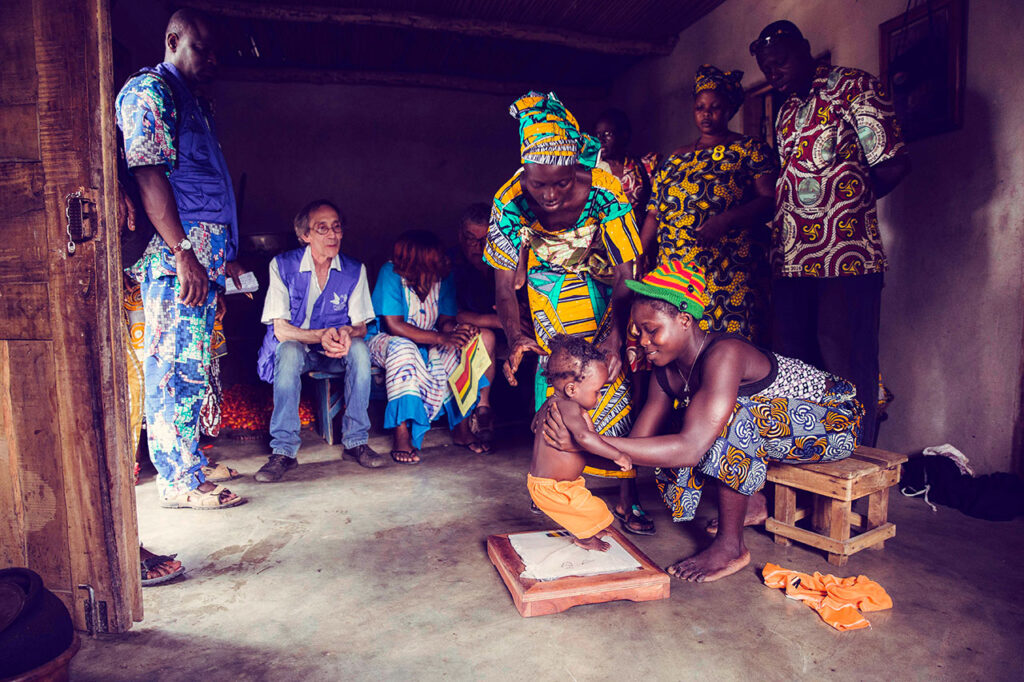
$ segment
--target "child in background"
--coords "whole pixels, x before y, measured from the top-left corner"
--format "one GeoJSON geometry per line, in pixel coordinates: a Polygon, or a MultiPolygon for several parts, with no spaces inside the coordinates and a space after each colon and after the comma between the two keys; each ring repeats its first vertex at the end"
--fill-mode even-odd
{"type": "Polygon", "coordinates": [[[585,461],[582,452],[558,450],[545,442],[541,426],[550,404],[555,403],[575,443],[598,455],[614,461],[624,470],[632,469],[630,459],[615,448],[605,445],[596,432],[587,412],[598,404],[602,386],[608,381],[608,369],[602,352],[582,337],[557,335],[548,342],[551,352],[545,375],[555,392],[538,412],[534,420],[535,438],[531,466],[527,479],[528,490],[534,502],[545,514],[572,534],[574,544],[589,550],[607,551],[609,544],[599,538],[614,519],[606,504],[587,490],[582,475],[585,461]]]}

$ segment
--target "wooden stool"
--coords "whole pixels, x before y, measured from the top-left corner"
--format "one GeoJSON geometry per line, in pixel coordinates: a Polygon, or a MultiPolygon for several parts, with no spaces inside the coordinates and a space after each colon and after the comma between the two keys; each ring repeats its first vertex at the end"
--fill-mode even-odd
{"type": "Polygon", "coordinates": [[[796,464],[770,463],[766,479],[774,485],[774,516],[767,519],[766,530],[773,534],[776,544],[789,545],[793,540],[828,552],[828,562],[837,566],[845,565],[849,555],[868,547],[881,550],[885,540],[895,536],[895,525],[887,521],[889,490],[899,482],[901,463],[908,461],[905,455],[861,446],[847,459],[825,463],[796,464]],[[797,490],[811,492],[812,502],[810,509],[797,506],[797,490]],[[867,516],[852,512],[853,502],[867,496],[867,516]],[[812,530],[797,527],[796,523],[808,515],[810,510],[812,530]],[[851,527],[856,527],[859,533],[851,538],[851,527]]]}
{"type": "MultiPolygon", "coordinates": [[[[310,371],[306,375],[315,381],[316,391],[316,429],[329,445],[334,445],[336,440],[334,425],[334,419],[341,411],[344,405],[343,396],[343,391],[333,390],[331,380],[344,378],[345,372],[310,371]]],[[[382,370],[377,367],[371,367],[371,399],[386,399],[386,394],[384,390],[384,376],[382,370]]]]}

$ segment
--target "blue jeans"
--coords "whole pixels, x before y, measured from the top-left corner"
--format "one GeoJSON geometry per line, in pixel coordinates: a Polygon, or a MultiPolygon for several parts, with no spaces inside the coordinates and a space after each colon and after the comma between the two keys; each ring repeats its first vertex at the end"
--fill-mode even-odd
{"type": "Polygon", "coordinates": [[[280,343],[276,349],[273,386],[274,396],[274,407],[270,422],[271,446],[273,453],[295,458],[299,449],[301,424],[298,412],[301,388],[301,375],[309,371],[344,372],[344,397],[345,405],[342,423],[343,447],[349,449],[367,443],[370,424],[367,412],[371,387],[369,351],[363,339],[352,339],[349,352],[344,358],[330,358],[317,351],[309,350],[305,344],[294,341],[280,343]]]}

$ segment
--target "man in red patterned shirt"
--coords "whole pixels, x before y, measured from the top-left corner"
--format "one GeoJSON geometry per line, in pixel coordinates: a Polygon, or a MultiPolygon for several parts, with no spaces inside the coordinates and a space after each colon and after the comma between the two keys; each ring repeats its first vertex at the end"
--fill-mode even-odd
{"type": "Polygon", "coordinates": [[[881,83],[867,72],[814,60],[807,40],[793,23],[779,20],[767,26],[749,48],[769,83],[787,98],[780,109],[776,126],[776,140],[781,166],[772,231],[774,351],[798,358],[853,381],[865,412],[860,441],[867,446],[875,444],[879,363],[878,340],[881,289],[887,264],[878,227],[876,201],[890,192],[910,170],[909,158],[894,116],[892,103],[881,83]]]}

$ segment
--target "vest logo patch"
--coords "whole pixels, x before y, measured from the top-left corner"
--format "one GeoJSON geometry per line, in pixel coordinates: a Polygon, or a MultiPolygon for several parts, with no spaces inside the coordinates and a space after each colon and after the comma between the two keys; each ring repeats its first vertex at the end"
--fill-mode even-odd
{"type": "Polygon", "coordinates": [[[334,311],[339,311],[344,309],[347,305],[348,296],[347,294],[339,296],[339,293],[333,293],[330,303],[334,311]]]}

